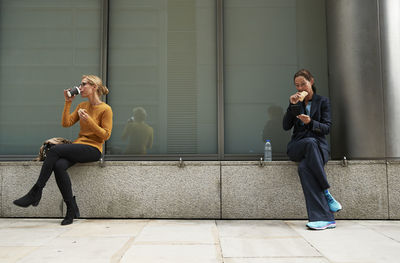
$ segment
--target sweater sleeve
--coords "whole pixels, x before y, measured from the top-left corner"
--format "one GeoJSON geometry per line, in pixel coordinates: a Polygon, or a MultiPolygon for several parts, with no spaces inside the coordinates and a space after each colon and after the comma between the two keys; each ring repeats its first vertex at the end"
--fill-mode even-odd
{"type": "Polygon", "coordinates": [[[88,119],[88,123],[90,128],[96,135],[104,140],[108,140],[110,138],[112,129],[112,119],[113,115],[112,111],[110,107],[107,107],[102,114],[101,120],[99,125],[91,118],[88,119]]]}
{"type": "Polygon", "coordinates": [[[64,105],[64,107],[62,115],[62,126],[65,127],[69,127],[73,125],[79,120],[79,116],[77,112],[77,110],[78,108],[73,111],[75,112],[70,113],[70,110],[72,102],[68,101],[66,101],[64,105]]]}

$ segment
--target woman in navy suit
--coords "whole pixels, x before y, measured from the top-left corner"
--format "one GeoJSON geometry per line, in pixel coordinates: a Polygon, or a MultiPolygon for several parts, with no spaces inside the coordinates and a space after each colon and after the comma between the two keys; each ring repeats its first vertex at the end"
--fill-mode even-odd
{"type": "Polygon", "coordinates": [[[287,147],[287,154],[292,161],[299,162],[298,171],[305,198],[309,222],[306,226],[311,229],[317,229],[319,230],[337,227],[333,214],[343,208],[331,195],[328,190],[330,188],[324,168],[329,158],[329,147],[325,136],[329,134],[331,123],[330,104],[328,98],[316,94],[316,90],[314,84],[314,78],[308,70],[303,69],[294,74],[294,81],[297,92],[290,97],[290,103],[286,113],[283,119],[283,130],[289,130],[294,127],[292,138],[287,147]]]}

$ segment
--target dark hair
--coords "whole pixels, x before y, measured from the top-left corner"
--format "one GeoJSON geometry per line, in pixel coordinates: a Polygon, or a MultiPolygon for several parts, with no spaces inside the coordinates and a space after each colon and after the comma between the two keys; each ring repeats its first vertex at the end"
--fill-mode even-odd
{"type": "MultiPolygon", "coordinates": [[[[302,76],[303,77],[307,80],[310,81],[314,79],[314,78],[310,72],[306,69],[302,69],[298,71],[294,76],[294,80],[298,77],[302,76]]],[[[314,84],[313,83],[312,88],[313,92],[316,93],[316,88],[314,84]]]]}

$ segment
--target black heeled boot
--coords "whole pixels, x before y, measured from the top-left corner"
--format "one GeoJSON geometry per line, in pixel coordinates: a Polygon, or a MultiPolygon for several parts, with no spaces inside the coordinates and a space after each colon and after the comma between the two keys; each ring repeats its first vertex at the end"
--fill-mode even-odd
{"type": "Polygon", "coordinates": [[[67,206],[67,210],[66,215],[65,217],[61,223],[61,225],[68,225],[73,223],[73,219],[75,219],[79,218],[80,214],[79,209],[76,202],[75,196],[70,200],[64,200],[67,206]]]}
{"type": "Polygon", "coordinates": [[[38,205],[40,201],[42,196],[42,192],[43,188],[39,187],[36,183],[32,188],[27,194],[20,198],[12,202],[16,205],[22,207],[27,207],[31,205],[33,206],[37,206],[38,205]]]}

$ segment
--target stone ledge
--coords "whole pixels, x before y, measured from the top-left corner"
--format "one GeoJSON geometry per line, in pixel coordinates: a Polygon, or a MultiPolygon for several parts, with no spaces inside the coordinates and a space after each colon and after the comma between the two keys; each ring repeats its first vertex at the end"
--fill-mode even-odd
{"type": "MultiPolygon", "coordinates": [[[[177,161],[107,161],[105,167],[100,167],[98,162],[76,165],[69,170],[75,194],[83,217],[94,218],[210,218],[243,219],[247,218],[270,219],[306,219],[304,199],[297,173],[297,164],[289,161],[280,161],[266,162],[262,168],[257,161],[185,161],[185,167],[179,169],[177,161]]],[[[333,195],[343,204],[344,209],[335,216],[339,219],[400,219],[399,191],[400,181],[398,176],[400,169],[400,162],[379,160],[350,160],[347,167],[343,167],[341,161],[329,161],[326,168],[333,195]]],[[[44,190],[42,201],[38,207],[20,208],[13,205],[12,201],[26,193],[37,178],[42,162],[0,162],[0,217],[62,217],[65,209],[53,176],[44,190]]]]}
{"type": "Polygon", "coordinates": [[[93,167],[72,167],[70,171],[73,183],[74,191],[79,197],[79,205],[81,209],[81,216],[87,217],[134,218],[220,218],[220,212],[219,179],[220,167],[215,165],[205,166],[186,166],[182,169],[175,166],[144,166],[140,165],[116,166],[110,164],[103,168],[93,167]]]}
{"type": "Polygon", "coordinates": [[[400,175],[400,162],[389,162],[387,166],[388,187],[389,199],[389,218],[392,219],[400,219],[400,178],[399,173],[400,175]]]}
{"type": "Polygon", "coordinates": [[[3,193],[2,188],[3,190],[2,184],[3,186],[3,179],[2,172],[0,172],[0,217],[4,217],[3,212],[3,197],[2,199],[3,194],[2,191],[3,193]]]}

